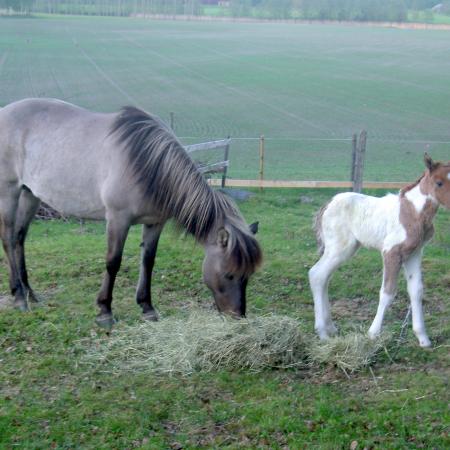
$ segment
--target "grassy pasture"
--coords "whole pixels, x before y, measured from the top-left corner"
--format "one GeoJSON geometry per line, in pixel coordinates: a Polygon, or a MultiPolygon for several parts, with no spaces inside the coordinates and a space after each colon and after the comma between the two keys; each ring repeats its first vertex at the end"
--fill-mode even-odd
{"type": "Polygon", "coordinates": [[[369,133],[366,180],[410,181],[422,171],[421,155],[426,148],[437,158],[448,159],[450,103],[450,33],[445,31],[403,30],[352,26],[243,23],[214,23],[159,21],[123,18],[40,16],[36,18],[0,18],[0,106],[24,97],[35,96],[58,97],[95,110],[113,111],[125,104],[136,104],[168,120],[170,112],[175,112],[175,131],[185,144],[230,136],[237,139],[232,146],[230,176],[238,178],[256,178],[258,173],[256,137],[266,135],[266,178],[271,179],[315,179],[348,180],[351,142],[344,140],[365,127],[369,133]]]}
{"type": "MultiPolygon", "coordinates": [[[[95,313],[94,300],[100,284],[105,248],[104,225],[96,223],[37,222],[32,226],[28,243],[29,269],[34,288],[45,297],[44,303],[25,315],[7,308],[0,311],[0,448],[154,449],[159,448],[348,448],[356,440],[358,448],[445,448],[448,444],[448,400],[449,352],[448,293],[449,289],[448,254],[450,247],[449,214],[442,211],[437,216],[435,240],[426,248],[424,260],[426,322],[435,347],[428,351],[419,349],[409,327],[404,345],[381,356],[371,370],[351,375],[349,379],[336,368],[325,366],[311,370],[266,371],[260,374],[220,372],[216,374],[198,374],[187,377],[156,377],[140,373],[107,375],[79,364],[84,351],[79,339],[108,339],[93,323],[95,313]]],[[[313,331],[313,308],[307,280],[307,271],[317,258],[311,224],[313,214],[333,191],[268,190],[239,205],[248,221],[260,219],[260,240],[265,252],[265,264],[250,282],[248,299],[250,316],[273,312],[298,318],[306,331],[313,331]],[[309,196],[313,203],[299,203],[300,194],[309,196]]],[[[177,235],[170,226],[162,235],[154,275],[154,302],[162,315],[167,316],[198,305],[211,305],[209,293],[202,283],[200,270],[203,253],[191,238],[177,235]]],[[[381,274],[380,259],[376,252],[360,251],[358,255],[337,273],[332,283],[333,313],[343,333],[363,327],[366,331],[375,312],[381,274]]],[[[139,310],[133,299],[138,274],[139,228],[133,228],[126,246],[122,268],[118,278],[114,304],[119,323],[130,325],[139,322],[139,310]]],[[[397,299],[386,319],[386,328],[397,336],[407,309],[406,288],[402,280],[397,299]]],[[[2,254],[0,294],[7,294],[6,266],[2,254]]]]}
{"type": "MultiPolygon", "coordinates": [[[[40,17],[29,19],[0,18],[0,106],[27,96],[55,96],[95,110],[110,111],[132,102],[168,120],[171,110],[176,114],[175,130],[185,143],[225,137],[256,138],[263,132],[267,138],[267,178],[348,179],[349,141],[318,141],[314,139],[344,139],[365,126],[369,131],[367,179],[380,180],[412,180],[422,171],[421,154],[427,143],[449,141],[450,94],[448,53],[450,34],[443,32],[312,25],[157,22],[117,18],[40,17]]],[[[140,374],[107,376],[78,364],[83,352],[79,339],[105,337],[94,325],[94,301],[104,267],[105,239],[104,224],[90,223],[35,222],[27,243],[30,279],[46,300],[27,315],[3,307],[0,312],[0,448],[81,448],[86,449],[169,448],[349,448],[355,440],[358,448],[444,448],[448,446],[449,312],[449,213],[439,212],[435,239],[425,250],[426,322],[435,347],[429,351],[419,349],[409,327],[404,346],[380,358],[371,369],[348,377],[331,366],[313,370],[267,371],[259,374],[223,372],[164,378],[140,374]]],[[[335,191],[266,190],[240,206],[248,221],[261,220],[260,237],[266,261],[249,286],[249,315],[274,312],[298,318],[307,331],[313,328],[313,312],[306,271],[317,259],[311,224],[313,214],[335,191]],[[312,203],[299,203],[300,194],[310,196],[312,203]]],[[[179,236],[169,227],[162,236],[154,276],[154,303],[165,316],[196,306],[212,304],[201,278],[202,251],[191,238],[179,236]]],[[[368,327],[374,315],[381,276],[380,255],[363,250],[335,276],[331,289],[334,314],[342,332],[368,327]]],[[[129,237],[115,291],[115,312],[120,322],[131,325],[140,319],[133,297],[138,274],[139,230],[135,227],[129,237]]],[[[252,178],[257,175],[257,141],[236,139],[232,147],[231,176],[252,178]]],[[[387,318],[387,329],[398,335],[407,307],[406,288],[402,280],[397,300],[387,318]]],[[[0,252],[0,297],[7,294],[6,261],[0,252]]],[[[430,143],[430,151],[436,158],[449,159],[447,144],[430,143]]]]}

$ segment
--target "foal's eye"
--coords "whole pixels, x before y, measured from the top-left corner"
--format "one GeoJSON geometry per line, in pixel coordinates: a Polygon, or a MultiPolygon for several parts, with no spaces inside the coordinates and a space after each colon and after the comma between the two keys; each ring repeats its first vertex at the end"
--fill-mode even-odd
{"type": "Polygon", "coordinates": [[[227,280],[232,281],[234,278],[235,277],[231,274],[226,274],[225,277],[227,280]]]}
{"type": "Polygon", "coordinates": [[[438,187],[442,187],[443,185],[443,181],[439,180],[437,182],[436,180],[436,184],[438,187]]]}

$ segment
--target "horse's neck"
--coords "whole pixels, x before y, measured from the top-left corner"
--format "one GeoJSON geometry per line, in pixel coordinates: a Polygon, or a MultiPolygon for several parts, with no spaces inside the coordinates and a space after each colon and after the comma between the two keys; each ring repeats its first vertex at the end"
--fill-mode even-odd
{"type": "Polygon", "coordinates": [[[403,215],[403,219],[408,222],[409,227],[415,228],[420,227],[427,229],[432,227],[432,223],[437,212],[439,205],[435,198],[428,193],[426,183],[421,182],[406,193],[401,199],[401,207],[403,215]]]}

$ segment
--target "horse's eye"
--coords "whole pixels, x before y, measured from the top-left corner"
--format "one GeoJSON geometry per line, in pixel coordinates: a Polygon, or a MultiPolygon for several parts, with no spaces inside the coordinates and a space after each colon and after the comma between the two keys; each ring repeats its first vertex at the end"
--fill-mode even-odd
{"type": "Polygon", "coordinates": [[[436,184],[438,187],[442,187],[443,185],[443,181],[439,180],[437,182],[436,180],[436,184]]]}
{"type": "Polygon", "coordinates": [[[225,277],[227,280],[232,281],[234,278],[235,277],[231,274],[226,274],[225,277]]]}

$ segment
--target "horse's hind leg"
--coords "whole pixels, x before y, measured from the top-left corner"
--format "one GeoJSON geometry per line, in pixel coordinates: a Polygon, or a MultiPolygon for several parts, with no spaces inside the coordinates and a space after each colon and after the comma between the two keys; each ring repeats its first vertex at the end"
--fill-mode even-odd
{"type": "Polygon", "coordinates": [[[330,307],[328,292],[328,285],[332,275],[342,263],[349,259],[356,251],[359,246],[357,240],[347,243],[346,247],[340,248],[325,244],[325,252],[317,263],[309,270],[309,279],[314,301],[315,323],[315,329],[321,340],[326,339],[333,335],[337,332],[336,328],[332,321],[330,307]]]}
{"type": "Polygon", "coordinates": [[[15,221],[15,255],[16,261],[22,282],[27,291],[27,296],[30,301],[37,302],[38,300],[35,294],[29,284],[25,258],[25,249],[24,247],[25,241],[30,224],[40,204],[40,200],[33,195],[27,188],[23,188],[19,200],[19,204],[15,221]]]}
{"type": "Polygon", "coordinates": [[[160,225],[143,225],[142,238],[142,245],[140,273],[136,294],[136,300],[143,310],[143,315],[144,319],[154,321],[158,320],[158,316],[152,305],[151,298],[151,279],[159,238],[163,227],[160,225]]]}
{"type": "Polygon", "coordinates": [[[111,218],[107,218],[107,229],[108,247],[106,259],[106,271],[103,280],[102,285],[97,297],[97,304],[100,310],[96,320],[97,324],[104,328],[110,329],[114,322],[111,305],[112,303],[112,294],[116,276],[121,264],[123,250],[130,224],[129,220],[115,217],[111,218]]]}
{"type": "Polygon", "coordinates": [[[8,186],[1,186],[0,193],[0,215],[2,223],[1,232],[3,248],[7,258],[9,267],[9,281],[11,293],[15,297],[14,304],[16,308],[24,311],[28,309],[26,298],[26,289],[21,279],[20,271],[16,259],[15,251],[17,238],[15,231],[15,224],[16,214],[19,202],[20,192],[20,188],[10,185],[8,186]]]}

